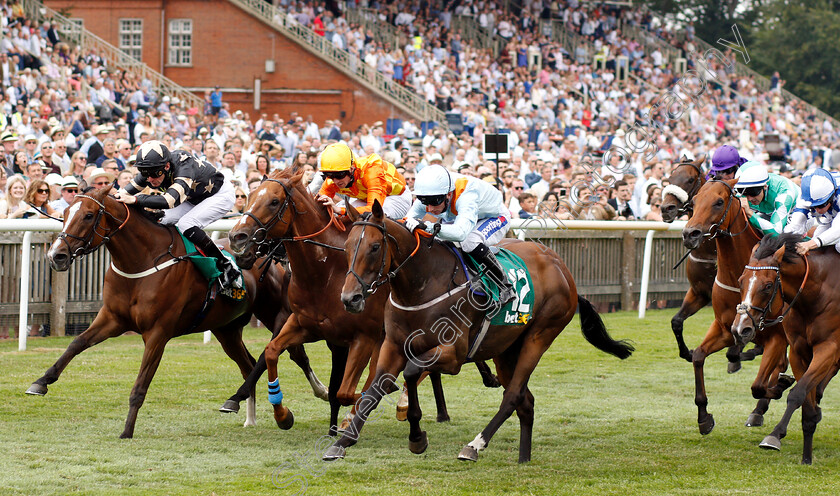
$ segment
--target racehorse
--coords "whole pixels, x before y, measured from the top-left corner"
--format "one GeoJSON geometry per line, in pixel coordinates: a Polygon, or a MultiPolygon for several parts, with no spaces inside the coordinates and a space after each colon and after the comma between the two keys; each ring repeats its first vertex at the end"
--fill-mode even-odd
{"type": "MultiPolygon", "coordinates": [[[[356,315],[347,315],[339,298],[342,279],[335,275],[347,272],[346,258],[341,254],[347,234],[344,225],[309,194],[302,182],[303,170],[274,171],[251,196],[246,213],[229,234],[231,251],[235,254],[239,265],[247,268],[254,264],[257,250],[271,252],[281,241],[285,244],[292,275],[287,294],[293,312],[266,348],[266,358],[269,382],[277,379],[277,359],[288,347],[325,339],[332,352],[332,371],[328,389],[331,408],[330,435],[337,433],[337,418],[340,407],[354,404],[361,397],[355,391],[365,367],[378,351],[383,338],[383,313],[389,290],[386,286],[373,295],[368,310],[356,315]]],[[[432,376],[439,421],[449,420],[438,375],[432,376]]],[[[274,405],[274,416],[280,428],[291,428],[294,418],[290,410],[281,403],[274,405]]],[[[367,391],[373,376],[371,372],[363,389],[367,391]]]]}
{"type": "Polygon", "coordinates": [[[783,234],[777,237],[764,236],[741,275],[740,284],[743,300],[738,309],[739,315],[732,327],[732,332],[744,341],[761,334],[768,323],[782,321],[790,348],[790,363],[797,382],[788,394],[786,411],[772,432],[759,444],[762,448],[779,450],[792,415],[797,408],[802,407],[803,452],[801,463],[811,464],[813,456],[813,436],[821,417],[820,402],[827,384],[837,372],[840,365],[840,299],[838,293],[840,282],[836,268],[838,257],[833,247],[809,252],[805,258],[796,252],[796,243],[803,241],[801,235],[783,234]]]}
{"type": "MultiPolygon", "coordinates": [[[[191,262],[181,263],[187,251],[173,227],[164,227],[147,218],[143,210],[118,202],[109,194],[111,187],[79,194],[65,212],[63,229],[47,254],[52,268],[58,271],[67,271],[73,260],[105,246],[110,253],[112,262],[104,278],[103,305],[88,329],[74,339],[54,365],[27,390],[27,394],[44,395],[74,357],[88,348],[127,331],[135,331],[143,337],[145,348],[139,373],[130,396],[129,411],[121,438],[133,438],[137,416],[161,359],[166,343],[174,337],[210,329],[219,341],[226,354],[237,363],[244,378],[254,369],[255,361],[242,342],[242,327],[250,321],[252,311],[264,322],[284,321],[290,312],[279,303],[285,299],[284,274],[281,268],[271,266],[261,283],[257,272],[243,272],[247,298],[238,302],[219,296],[203,317],[198,318],[208,291],[207,281],[191,262]]],[[[296,353],[296,360],[313,384],[319,382],[309,367],[308,359],[302,347],[296,353]]],[[[251,389],[246,426],[254,423],[253,386],[251,389]]]]}
{"type": "Polygon", "coordinates": [[[557,254],[540,244],[508,240],[503,244],[525,260],[533,276],[534,288],[522,287],[520,297],[529,290],[534,291],[534,301],[529,310],[525,325],[481,325],[489,306],[486,301],[467,303],[473,293],[467,290],[470,284],[458,257],[444,243],[434,242],[429,246],[402,224],[386,218],[379,202],[375,200],[371,213],[361,216],[350,206],[347,213],[355,223],[344,245],[349,268],[341,293],[341,299],[348,312],[364,311],[377,286],[390,280],[391,293],[385,312],[386,337],[381,349],[373,387],[368,389],[349,428],[323,455],[324,460],[343,458],[347,447],[355,443],[365,420],[388,390],[394,390],[396,376],[403,370],[409,397],[409,450],[421,454],[428,445],[426,433],[420,429],[420,412],[417,394],[417,381],[425,370],[456,375],[467,360],[494,359],[500,381],[505,389],[501,406],[487,427],[459,453],[459,459],[475,461],[498,429],[515,409],[520,421],[519,463],[530,461],[535,399],[528,387],[528,380],[543,354],[579,309],[584,336],[596,347],[621,358],[629,357],[634,348],[625,342],[612,340],[592,304],[578,294],[571,273],[557,254]],[[480,332],[484,341],[473,341],[480,332]]]}
{"type": "MultiPolygon", "coordinates": [[[[733,189],[736,180],[725,181],[711,180],[701,187],[694,199],[694,213],[687,223],[682,233],[684,244],[688,249],[697,249],[706,238],[716,240],[718,268],[712,292],[712,303],[715,317],[701,344],[691,352],[695,375],[695,402],[698,408],[698,425],[702,435],[710,433],[715,426],[713,416],[707,412],[708,400],[705,389],[703,369],[706,356],[736,344],[730,328],[735,318],[735,307],[740,301],[740,290],[736,285],[753,248],[761,238],[750,225],[745,212],[733,189]]],[[[748,418],[746,426],[759,426],[763,424],[763,415],[768,409],[770,399],[778,399],[785,388],[791,386],[792,380],[781,374],[788,368],[785,353],[787,344],[781,324],[768,327],[767,332],[756,338],[756,346],[763,346],[764,351],[757,376],[752,385],[752,396],[759,400],[755,408],[748,418]]]]}
{"type": "MultiPolygon", "coordinates": [[[[710,303],[717,267],[717,254],[715,241],[707,238],[697,248],[690,251],[686,261],[686,275],[690,285],[679,310],[671,321],[671,327],[678,344],[679,356],[689,362],[693,359],[683,337],[683,322],[710,303]]],[[[663,221],[670,223],[683,214],[693,214],[693,198],[706,182],[705,173],[701,167],[707,156],[704,155],[693,161],[683,156],[681,162],[677,164],[669,178],[670,184],[663,189],[663,199],[661,206],[663,221]]],[[[728,370],[732,374],[741,368],[740,360],[751,360],[762,353],[760,349],[754,349],[742,354],[742,347],[735,345],[727,350],[728,370]]]]}

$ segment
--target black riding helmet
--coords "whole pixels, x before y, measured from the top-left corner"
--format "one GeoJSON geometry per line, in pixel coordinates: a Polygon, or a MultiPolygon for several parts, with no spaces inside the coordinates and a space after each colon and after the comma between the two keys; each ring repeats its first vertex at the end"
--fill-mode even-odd
{"type": "Polygon", "coordinates": [[[137,160],[135,164],[141,174],[145,177],[159,177],[163,172],[165,166],[170,160],[170,152],[164,144],[157,140],[153,140],[142,144],[137,153],[137,160]]]}

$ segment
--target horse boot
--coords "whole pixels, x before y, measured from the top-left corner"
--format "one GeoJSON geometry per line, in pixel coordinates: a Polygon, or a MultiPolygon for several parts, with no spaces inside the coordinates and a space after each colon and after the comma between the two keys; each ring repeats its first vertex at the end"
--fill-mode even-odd
{"type": "Polygon", "coordinates": [[[491,277],[499,286],[500,293],[499,298],[500,305],[503,305],[516,298],[516,294],[514,286],[510,283],[500,263],[486,245],[482,243],[477,246],[470,254],[482,265],[485,267],[491,277]]]}
{"type": "Polygon", "coordinates": [[[223,288],[242,288],[239,283],[240,271],[227,257],[225,257],[221,250],[215,243],[200,227],[195,226],[188,229],[184,232],[184,236],[198,247],[207,256],[215,258],[217,267],[221,272],[218,280],[223,288]]]}

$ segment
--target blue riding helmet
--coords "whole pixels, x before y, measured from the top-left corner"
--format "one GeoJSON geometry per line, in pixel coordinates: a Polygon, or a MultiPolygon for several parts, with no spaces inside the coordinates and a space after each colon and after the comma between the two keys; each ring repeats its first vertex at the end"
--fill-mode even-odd
{"type": "Polygon", "coordinates": [[[801,185],[801,198],[806,207],[812,208],[820,206],[832,200],[836,194],[837,186],[834,178],[831,173],[823,169],[814,169],[808,171],[803,175],[801,185]]]}

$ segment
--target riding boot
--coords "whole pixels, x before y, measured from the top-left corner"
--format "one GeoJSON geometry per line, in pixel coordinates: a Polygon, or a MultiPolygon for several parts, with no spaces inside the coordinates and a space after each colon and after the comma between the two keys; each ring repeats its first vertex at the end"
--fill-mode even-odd
{"type": "Polygon", "coordinates": [[[239,284],[240,271],[228,258],[224,256],[221,250],[209,236],[200,228],[196,226],[188,229],[184,232],[184,236],[198,247],[206,256],[215,258],[217,267],[221,272],[219,279],[220,283],[223,288],[241,288],[241,284],[239,284]]]}
{"type": "Polygon", "coordinates": [[[491,277],[499,286],[500,293],[499,298],[500,305],[504,305],[516,297],[515,288],[509,281],[502,267],[499,262],[487,246],[483,243],[478,245],[470,254],[488,271],[491,277]]]}

